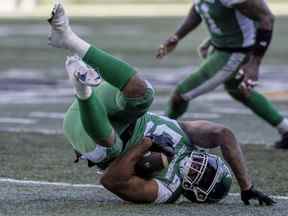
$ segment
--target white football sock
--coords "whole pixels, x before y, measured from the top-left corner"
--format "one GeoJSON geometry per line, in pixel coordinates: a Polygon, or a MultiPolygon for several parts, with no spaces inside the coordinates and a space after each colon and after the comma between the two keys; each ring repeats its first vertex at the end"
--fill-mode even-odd
{"type": "Polygon", "coordinates": [[[58,5],[56,1],[56,3],[54,6],[51,18],[50,17],[49,22],[51,26],[51,31],[49,35],[48,42],[51,46],[59,48],[65,48],[77,54],[82,58],[84,57],[90,47],[90,44],[89,44],[73,32],[69,23],[69,18],[65,15],[65,11],[63,5],[58,2],[58,5]]]}
{"type": "Polygon", "coordinates": [[[73,79],[73,81],[74,91],[78,98],[83,99],[81,100],[85,100],[89,98],[92,94],[92,88],[89,86],[83,84],[78,81],[79,80],[73,79]]]}
{"type": "Polygon", "coordinates": [[[65,43],[67,47],[71,52],[75,53],[81,57],[82,59],[85,56],[91,45],[82,39],[73,32],[71,30],[70,32],[66,32],[68,33],[66,38],[65,39],[65,43]]]}
{"type": "Polygon", "coordinates": [[[288,119],[284,118],[276,128],[277,128],[279,133],[283,135],[284,134],[288,132],[288,119]]]}

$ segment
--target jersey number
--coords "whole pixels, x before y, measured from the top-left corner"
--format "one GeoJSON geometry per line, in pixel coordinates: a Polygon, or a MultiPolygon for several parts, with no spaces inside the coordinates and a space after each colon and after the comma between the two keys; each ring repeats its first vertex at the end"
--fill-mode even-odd
{"type": "Polygon", "coordinates": [[[178,133],[170,128],[166,125],[165,124],[157,125],[154,130],[154,128],[155,124],[152,121],[148,122],[146,127],[145,134],[146,136],[153,135],[161,135],[165,133],[170,135],[172,137],[173,145],[174,146],[175,146],[179,143],[182,138],[182,136],[178,133]]]}

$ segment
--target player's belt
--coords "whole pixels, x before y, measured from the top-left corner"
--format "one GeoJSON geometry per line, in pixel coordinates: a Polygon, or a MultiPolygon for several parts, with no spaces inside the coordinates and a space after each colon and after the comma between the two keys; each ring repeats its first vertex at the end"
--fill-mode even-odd
{"type": "Polygon", "coordinates": [[[133,122],[129,124],[129,125],[120,136],[121,140],[122,140],[123,144],[122,150],[124,150],[127,144],[127,143],[131,137],[132,137],[133,133],[136,123],[136,121],[133,122]]]}

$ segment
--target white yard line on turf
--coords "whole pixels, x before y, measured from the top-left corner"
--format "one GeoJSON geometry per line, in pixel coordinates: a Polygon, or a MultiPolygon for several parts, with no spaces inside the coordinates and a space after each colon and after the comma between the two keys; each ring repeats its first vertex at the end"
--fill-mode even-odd
{"type": "MultiPolygon", "coordinates": [[[[8,178],[0,178],[0,183],[11,183],[23,185],[32,186],[54,186],[63,187],[82,188],[94,188],[103,189],[105,188],[101,185],[87,184],[74,184],[62,182],[54,182],[42,181],[24,180],[20,180],[8,178]]],[[[288,200],[288,196],[270,196],[274,199],[283,200],[288,200]]],[[[238,193],[229,193],[229,196],[240,196],[240,194],[238,193]]]]}
{"type": "Polygon", "coordinates": [[[0,123],[13,124],[36,124],[37,122],[37,120],[28,118],[20,118],[4,117],[0,117],[0,123]]]}
{"type": "Polygon", "coordinates": [[[42,181],[24,180],[20,180],[8,178],[0,178],[0,183],[11,183],[23,185],[38,186],[53,186],[66,187],[83,188],[103,188],[103,186],[102,185],[86,184],[74,184],[62,182],[52,182],[42,181]]]}

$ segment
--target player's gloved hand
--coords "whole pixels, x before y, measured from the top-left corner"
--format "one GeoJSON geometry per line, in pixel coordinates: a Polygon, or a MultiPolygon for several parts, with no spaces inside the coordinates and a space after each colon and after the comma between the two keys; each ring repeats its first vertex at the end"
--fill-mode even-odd
{"type": "Polygon", "coordinates": [[[147,136],[152,140],[152,145],[150,149],[152,151],[164,153],[166,156],[171,158],[174,157],[175,153],[175,149],[173,145],[172,137],[168,134],[166,133],[164,133],[160,135],[151,135],[147,136]]]}
{"type": "Polygon", "coordinates": [[[157,52],[156,54],[156,58],[160,59],[162,58],[171,52],[175,49],[178,43],[179,39],[177,35],[172,35],[174,36],[170,36],[164,43],[160,45],[160,47],[157,52]]]}
{"type": "Polygon", "coordinates": [[[252,186],[249,190],[242,191],[241,194],[241,200],[245,203],[243,204],[248,205],[250,204],[249,200],[253,199],[258,200],[260,205],[263,205],[263,203],[267,205],[271,205],[276,204],[276,202],[268,196],[266,195],[262,192],[257,190],[252,186]]]}

